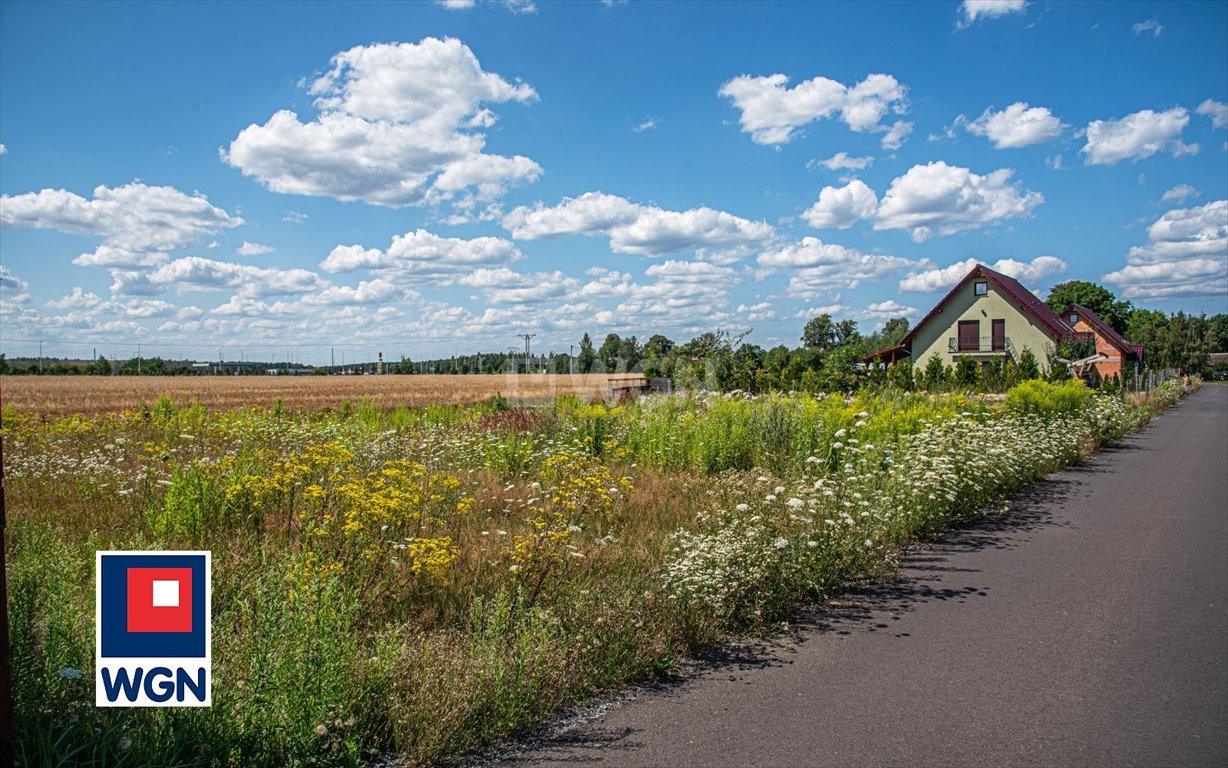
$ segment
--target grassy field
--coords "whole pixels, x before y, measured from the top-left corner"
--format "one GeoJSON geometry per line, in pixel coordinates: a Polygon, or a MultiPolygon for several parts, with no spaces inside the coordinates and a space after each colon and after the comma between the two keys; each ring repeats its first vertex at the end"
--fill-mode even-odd
{"type": "Polygon", "coordinates": [[[587,400],[605,398],[608,382],[604,375],[513,374],[507,375],[352,376],[212,376],[154,377],[0,376],[3,404],[18,411],[45,414],[98,414],[138,408],[165,395],[178,403],[198,402],[209,409],[226,409],[249,405],[271,406],[280,399],[287,408],[313,410],[340,407],[344,401],[369,400],[384,408],[478,402],[500,394],[514,402],[539,402],[563,395],[575,395],[587,400]]]}
{"type": "Polygon", "coordinates": [[[957,395],[767,396],[753,399],[712,395],[660,397],[614,406],[563,396],[533,410],[488,404],[384,408],[369,400],[326,412],[262,407],[214,410],[161,398],[145,410],[110,415],[54,417],[6,409],[3,426],[8,495],[11,614],[20,765],[358,766],[381,760],[404,765],[436,765],[525,727],[561,706],[633,680],[671,675],[677,660],[734,633],[767,630],[803,602],[831,597],[851,581],[891,575],[901,545],[992,509],[1017,488],[1136,428],[1180,393],[1170,384],[1144,402],[1094,395],[1077,384],[1027,382],[997,402],[957,395]],[[213,554],[214,707],[207,710],[118,710],[93,707],[93,563],[98,549],[210,549],[213,554]]]}

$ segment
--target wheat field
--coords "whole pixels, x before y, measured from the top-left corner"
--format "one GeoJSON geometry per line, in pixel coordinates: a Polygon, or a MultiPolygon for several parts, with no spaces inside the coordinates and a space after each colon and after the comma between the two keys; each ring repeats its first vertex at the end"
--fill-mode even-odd
{"type": "Polygon", "coordinates": [[[177,403],[198,403],[211,410],[253,405],[272,405],[279,399],[286,408],[310,410],[339,407],[344,401],[370,400],[384,407],[478,402],[499,394],[513,401],[539,402],[561,395],[574,395],[589,401],[603,398],[608,394],[606,375],[528,374],[508,375],[264,376],[104,377],[80,376],[0,376],[0,397],[5,408],[46,415],[80,413],[90,415],[138,408],[165,395],[177,403]]]}

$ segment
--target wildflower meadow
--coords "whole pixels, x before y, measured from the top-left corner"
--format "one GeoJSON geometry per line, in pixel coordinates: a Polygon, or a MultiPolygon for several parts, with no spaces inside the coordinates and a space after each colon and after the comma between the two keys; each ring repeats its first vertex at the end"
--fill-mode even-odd
{"type": "Polygon", "coordinates": [[[901,546],[992,509],[1017,489],[1136,429],[1182,394],[1174,383],[1130,398],[1092,393],[1076,381],[1057,385],[1034,380],[998,398],[886,391],[860,396],[678,394],[616,404],[561,397],[544,406],[520,409],[501,397],[479,404],[390,408],[365,401],[323,411],[254,406],[220,411],[166,398],[123,414],[45,418],[8,411],[3,422],[19,764],[290,766],[441,763],[514,733],[565,705],[638,679],[670,675],[678,660],[735,633],[761,631],[806,602],[831,597],[853,580],[891,576],[901,546]],[[94,552],[109,549],[210,549],[213,554],[213,707],[208,709],[98,709],[93,706],[94,552]]]}

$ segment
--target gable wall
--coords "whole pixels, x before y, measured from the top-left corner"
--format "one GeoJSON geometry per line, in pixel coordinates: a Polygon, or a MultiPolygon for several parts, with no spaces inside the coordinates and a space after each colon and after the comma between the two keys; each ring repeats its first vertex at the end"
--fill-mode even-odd
{"type": "MultiPolygon", "coordinates": [[[[977,320],[980,324],[980,337],[991,337],[993,319],[1005,319],[1005,334],[1018,356],[1026,346],[1031,349],[1041,369],[1047,369],[1047,349],[1055,346],[1055,341],[1047,329],[1021,310],[992,283],[988,281],[988,295],[976,296],[973,288],[980,278],[973,278],[960,288],[930,320],[918,328],[911,345],[914,366],[924,367],[931,356],[937,355],[945,365],[955,365],[960,354],[949,352],[949,338],[958,338],[958,322],[962,320],[977,320]]],[[[1003,354],[970,354],[973,359],[988,360],[1003,354]]]]}
{"type": "MultiPolygon", "coordinates": [[[[1080,316],[1074,327],[1076,331],[1095,334],[1096,352],[1108,358],[1108,360],[1094,363],[1092,367],[1101,378],[1110,378],[1115,375],[1123,375],[1123,352],[1103,336],[1080,316]]],[[[1069,323],[1069,313],[1062,316],[1069,323]]],[[[1133,368],[1127,366],[1130,372],[1133,368]]]]}

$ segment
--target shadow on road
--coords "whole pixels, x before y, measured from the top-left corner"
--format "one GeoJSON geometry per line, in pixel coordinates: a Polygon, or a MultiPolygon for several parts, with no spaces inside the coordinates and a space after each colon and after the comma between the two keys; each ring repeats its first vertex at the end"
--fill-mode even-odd
{"type": "Polygon", "coordinates": [[[1054,516],[1053,511],[1073,501],[1079,493],[1079,478],[1063,476],[1066,471],[1087,472],[1104,471],[1095,464],[1085,463],[1030,485],[1008,500],[1006,512],[991,512],[970,522],[946,530],[930,541],[912,544],[901,554],[899,572],[893,581],[851,586],[841,597],[807,608],[795,621],[791,639],[796,643],[803,643],[816,632],[835,632],[841,634],[890,630],[892,621],[898,621],[901,615],[916,610],[917,606],[932,601],[964,603],[972,598],[989,596],[987,589],[975,586],[976,568],[950,566],[951,556],[986,549],[1013,549],[1027,542],[1031,533],[1043,527],[1070,526],[1070,522],[1054,516]],[[957,576],[962,583],[955,587],[943,585],[957,576]]]}

